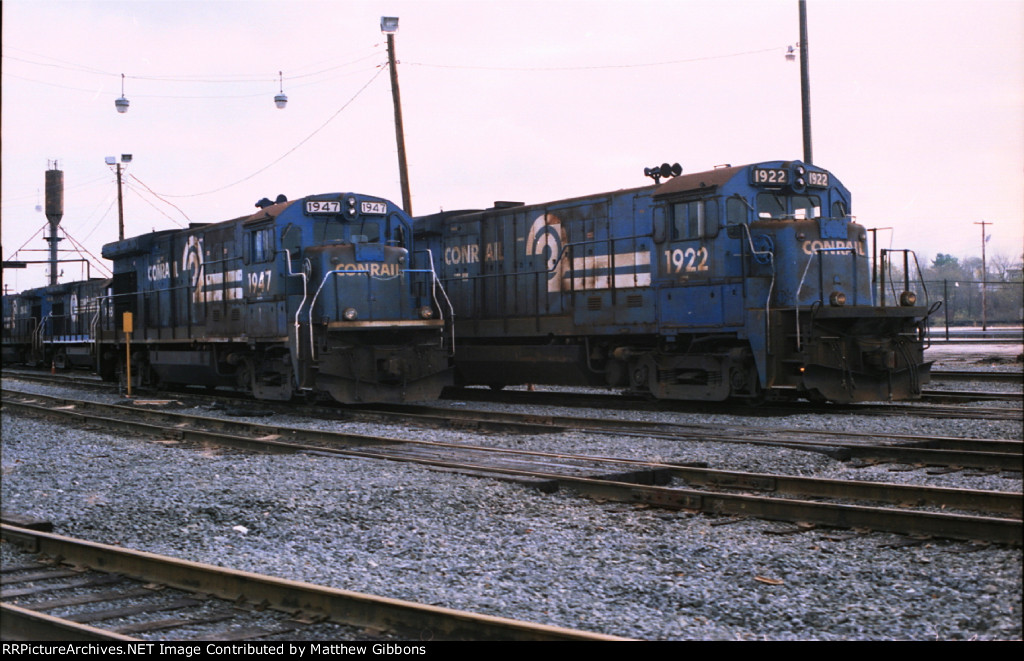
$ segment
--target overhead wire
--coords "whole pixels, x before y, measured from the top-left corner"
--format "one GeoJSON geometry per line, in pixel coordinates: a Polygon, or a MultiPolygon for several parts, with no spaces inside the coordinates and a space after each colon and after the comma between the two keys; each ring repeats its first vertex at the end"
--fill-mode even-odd
{"type": "Polygon", "coordinates": [[[215,189],[203,192],[190,194],[183,194],[153,193],[162,197],[181,198],[199,197],[219,192],[250,180],[278,163],[293,153],[319,133],[360,96],[380,75],[387,67],[382,65],[365,84],[331,116],[309,135],[279,157],[258,170],[245,177],[234,182],[215,189]]]}
{"type": "MultiPolygon", "coordinates": [[[[151,200],[146,197],[133,185],[126,183],[125,185],[129,191],[133,193],[145,202],[155,210],[180,228],[184,229],[186,226],[176,219],[172,217],[163,210],[156,206],[151,200]]],[[[180,208],[172,204],[172,206],[184,215],[180,208]]],[[[162,201],[167,202],[164,200],[154,193],[155,196],[162,201]]],[[[146,187],[146,190],[151,193],[153,192],[146,187]]]]}
{"type": "Polygon", "coordinates": [[[678,65],[702,61],[731,58],[777,51],[786,47],[784,45],[740,52],[671,60],[664,60],[642,63],[562,66],[538,66],[520,67],[475,65],[457,64],[453,65],[419,62],[404,60],[402,64],[431,68],[495,71],[566,71],[601,70],[643,68],[678,65]]]}
{"type": "Polygon", "coordinates": [[[111,277],[112,273],[98,258],[73,237],[62,227],[61,230],[64,235],[75,247],[80,254],[83,253],[92,259],[88,261],[99,268],[108,275],[105,277],[111,277]]]}
{"type": "MultiPolygon", "coordinates": [[[[279,79],[259,74],[220,74],[215,77],[193,76],[155,76],[118,74],[5,45],[3,58],[39,66],[63,69],[105,76],[123,76],[128,79],[173,83],[245,84],[275,82],[279,79]],[[7,54],[10,49],[38,58],[53,60],[53,62],[42,62],[7,54]]],[[[783,47],[773,47],[733,53],[641,63],[569,66],[532,67],[509,67],[459,64],[455,65],[404,61],[406,65],[432,68],[495,71],[570,71],[626,69],[677,65],[695,62],[743,56],[773,51],[783,47]]],[[[139,180],[135,178],[148,192],[165,203],[175,206],[164,198],[198,197],[222,191],[252,179],[289,156],[319,133],[350,105],[381,73],[388,65],[377,65],[375,73],[355,94],[321,125],[297,144],[273,161],[242,179],[218,188],[198,193],[176,195],[156,192],[139,180]]],[[[381,43],[373,45],[373,52],[337,65],[289,76],[288,81],[316,77],[377,56],[381,43]]],[[[207,96],[158,96],[155,98],[243,98],[261,96],[264,92],[250,94],[207,96]]],[[[3,75],[68,89],[93,92],[97,90],[69,87],[16,75],[4,70],[3,75]]],[[[293,86],[304,86],[318,84],[325,80],[314,80],[293,86]]],[[[187,213],[174,206],[187,219],[187,213]]],[[[310,68],[320,64],[319,62],[305,67],[310,68]]],[[[344,75],[351,75],[358,72],[353,71],[344,75]]]]}

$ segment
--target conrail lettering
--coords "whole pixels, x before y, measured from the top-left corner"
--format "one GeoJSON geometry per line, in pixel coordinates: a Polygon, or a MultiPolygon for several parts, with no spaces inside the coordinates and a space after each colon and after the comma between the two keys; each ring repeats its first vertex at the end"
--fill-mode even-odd
{"type": "Polygon", "coordinates": [[[802,247],[803,251],[807,254],[813,254],[819,250],[849,250],[854,251],[861,256],[865,255],[864,248],[859,242],[855,244],[853,241],[835,240],[809,240],[803,242],[802,247]]]}
{"type": "MultiPolygon", "coordinates": [[[[480,263],[480,246],[476,244],[468,244],[468,245],[449,247],[444,250],[444,259],[446,265],[480,263]]],[[[503,245],[500,241],[484,244],[484,257],[483,261],[488,262],[503,261],[503,245]]]]}
{"type": "Polygon", "coordinates": [[[395,262],[391,264],[371,262],[372,263],[345,263],[336,265],[335,270],[340,271],[365,273],[372,277],[393,277],[401,275],[401,266],[395,262]]]}
{"type": "Polygon", "coordinates": [[[170,278],[170,269],[169,264],[165,261],[159,261],[149,266],[147,270],[147,274],[149,282],[155,282],[165,280],[170,278]]]}

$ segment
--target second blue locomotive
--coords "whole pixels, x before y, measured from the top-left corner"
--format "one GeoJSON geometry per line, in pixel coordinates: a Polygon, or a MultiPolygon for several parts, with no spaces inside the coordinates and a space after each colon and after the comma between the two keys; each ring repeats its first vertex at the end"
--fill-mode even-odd
{"type": "Polygon", "coordinates": [[[543,204],[500,203],[488,210],[444,213],[417,219],[417,232],[431,247],[456,314],[456,381],[495,387],[528,383],[622,387],[669,399],[723,400],[731,397],[755,400],[785,396],[846,402],[915,398],[930,375],[923,354],[928,308],[916,304],[916,294],[906,278],[889,307],[873,302],[866,229],[852,221],[850,193],[829,171],[796,161],[774,161],[679,176],[649,186],[543,204]]]}
{"type": "Polygon", "coordinates": [[[385,199],[352,193],[336,193],[274,203],[265,200],[256,214],[214,224],[195,224],[186,230],[160,231],[106,245],[102,255],[114,262],[108,302],[99,309],[97,369],[108,378],[125,371],[124,331],[130,331],[131,375],[142,383],[171,383],[242,388],[260,399],[287,400],[300,393],[327,393],[339,402],[390,402],[435,398],[451,380],[450,342],[444,328],[451,315],[438,303],[436,283],[427,258],[413,249],[410,217],[385,199]]]}

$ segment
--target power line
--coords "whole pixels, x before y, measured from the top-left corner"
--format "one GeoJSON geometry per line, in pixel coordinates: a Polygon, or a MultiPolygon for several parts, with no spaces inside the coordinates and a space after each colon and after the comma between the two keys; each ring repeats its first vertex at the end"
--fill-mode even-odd
{"type": "MultiPolygon", "coordinates": [[[[187,221],[191,222],[191,220],[185,212],[176,205],[165,199],[155,192],[147,185],[132,174],[127,175],[141,185],[152,195],[161,201],[177,210],[187,221]]],[[[142,198],[151,206],[178,226],[184,228],[180,222],[172,218],[154,205],[150,201],[142,198]]],[[[132,186],[129,185],[129,190],[142,197],[140,193],[132,186]]]]}
{"type": "Polygon", "coordinates": [[[705,56],[692,58],[630,64],[618,64],[596,65],[511,67],[472,65],[452,65],[402,61],[404,64],[432,68],[495,71],[523,71],[527,72],[599,70],[645,68],[678,65],[696,62],[730,58],[769,52],[777,52],[786,46],[773,46],[775,47],[718,55],[705,56]]]}
{"type": "Polygon", "coordinates": [[[362,94],[377,77],[384,71],[385,67],[381,66],[365,84],[329,118],[319,127],[289,150],[273,161],[248,176],[219,188],[199,193],[175,195],[150,191],[155,195],[164,197],[179,198],[198,197],[220,192],[249,180],[260,174],[275,165],[294,152],[310,140],[328,125],[362,94]]]}

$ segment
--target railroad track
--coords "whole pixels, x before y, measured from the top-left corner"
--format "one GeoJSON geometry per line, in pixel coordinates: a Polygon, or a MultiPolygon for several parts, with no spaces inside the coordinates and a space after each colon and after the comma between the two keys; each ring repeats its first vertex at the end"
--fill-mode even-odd
{"type": "Polygon", "coordinates": [[[777,446],[825,453],[840,460],[859,459],[864,461],[891,462],[1004,470],[1020,470],[1024,455],[1024,442],[1019,440],[981,439],[894,434],[876,434],[798,429],[758,429],[747,425],[739,426],[651,422],[605,418],[451,409],[412,405],[380,405],[346,410],[348,414],[358,418],[389,421],[400,415],[404,421],[440,427],[453,425],[453,421],[461,421],[464,427],[485,428],[489,426],[514,428],[519,425],[529,432],[536,427],[552,432],[572,430],[646,438],[656,438],[684,441],[742,443],[777,446]]]}
{"type": "MultiPolygon", "coordinates": [[[[862,415],[911,415],[936,418],[960,417],[968,419],[1019,420],[1022,412],[1017,409],[944,406],[934,406],[938,403],[1008,402],[1024,404],[1024,393],[1014,392],[943,391],[925,390],[919,403],[867,403],[850,405],[818,404],[807,402],[775,402],[756,408],[729,402],[696,402],[655,400],[637,395],[591,392],[504,391],[498,392],[476,388],[450,388],[445,391],[446,398],[518,404],[555,405],[589,408],[658,411],[704,411],[753,416],[770,414],[805,413],[840,413],[862,415]]],[[[40,371],[4,370],[10,378],[54,385],[81,387],[108,392],[118,392],[118,385],[80,374],[48,374],[40,371]]],[[[992,377],[997,373],[959,372],[965,375],[987,375],[986,380],[1005,382],[1004,376],[992,377]]],[[[168,396],[167,392],[136,389],[137,394],[150,393],[156,396],[168,396]]],[[[173,394],[186,394],[192,397],[203,397],[198,391],[179,390],[173,394]]]]}
{"type": "Polygon", "coordinates": [[[973,381],[995,383],[1004,383],[1021,385],[1024,384],[1024,372],[1019,371],[1005,372],[988,371],[938,370],[932,369],[931,376],[933,381],[973,381]]]}
{"type": "Polygon", "coordinates": [[[17,396],[4,392],[4,407],[26,410],[41,415],[61,415],[82,424],[102,424],[120,430],[266,452],[301,452],[406,462],[523,482],[548,490],[564,487],[597,498],[718,514],[738,515],[839,527],[854,527],[965,539],[979,539],[1017,545],[1021,544],[1021,497],[1019,493],[962,490],[758,474],[612,458],[538,452],[429,441],[417,441],[274,426],[149,411],[143,415],[133,406],[64,401],[25,393],[17,396]],[[848,502],[881,502],[882,506],[854,505],[848,502]],[[955,514],[945,510],[965,510],[972,513],[955,514]],[[905,507],[906,503],[921,504],[915,508],[905,507]]]}
{"type": "Polygon", "coordinates": [[[127,641],[155,639],[227,641],[285,639],[302,636],[332,640],[391,641],[453,640],[608,641],[623,638],[526,622],[296,582],[136,551],[4,524],[0,528],[4,540],[24,546],[31,555],[22,562],[2,567],[2,631],[3,640],[48,640],[127,641]]]}
{"type": "MultiPolygon", "coordinates": [[[[657,400],[629,395],[592,392],[565,392],[508,390],[496,392],[478,388],[446,389],[444,397],[451,399],[520,405],[550,405],[608,410],[629,410],[636,411],[727,414],[748,417],[807,414],[841,414],[878,416],[889,415],[943,418],[956,417],[967,419],[998,420],[1019,420],[1022,414],[1020,408],[995,408],[942,406],[920,403],[817,404],[808,402],[787,402],[767,403],[757,407],[731,402],[692,402],[657,400]]],[[[1008,397],[1003,393],[988,393],[988,399],[1004,400],[1008,397]]],[[[1009,401],[1021,401],[1020,394],[1009,394],[1009,401]]],[[[960,401],[971,401],[971,394],[963,393],[960,401]]]]}

